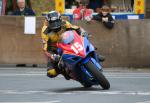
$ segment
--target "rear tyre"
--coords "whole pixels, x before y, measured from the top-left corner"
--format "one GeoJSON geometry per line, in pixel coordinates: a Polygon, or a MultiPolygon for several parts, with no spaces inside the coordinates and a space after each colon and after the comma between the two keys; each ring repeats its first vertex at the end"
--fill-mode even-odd
{"type": "Polygon", "coordinates": [[[90,61],[89,62],[85,64],[85,65],[87,69],[91,74],[98,82],[102,87],[104,90],[105,88],[105,90],[110,88],[110,84],[101,71],[99,71],[95,65],[90,61]]]}

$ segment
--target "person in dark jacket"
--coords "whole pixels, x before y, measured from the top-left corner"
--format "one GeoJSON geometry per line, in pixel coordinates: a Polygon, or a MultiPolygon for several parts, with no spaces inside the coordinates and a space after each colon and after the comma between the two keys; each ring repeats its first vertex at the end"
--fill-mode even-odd
{"type": "Polygon", "coordinates": [[[32,9],[25,6],[25,0],[19,0],[17,1],[18,7],[13,14],[13,15],[17,15],[22,16],[20,15],[27,16],[35,16],[35,14],[33,10],[32,9]]]}
{"type": "Polygon", "coordinates": [[[93,16],[92,20],[94,20],[102,22],[106,28],[111,29],[114,27],[114,20],[111,14],[110,15],[110,10],[108,6],[103,6],[99,13],[97,15],[93,16]]]}

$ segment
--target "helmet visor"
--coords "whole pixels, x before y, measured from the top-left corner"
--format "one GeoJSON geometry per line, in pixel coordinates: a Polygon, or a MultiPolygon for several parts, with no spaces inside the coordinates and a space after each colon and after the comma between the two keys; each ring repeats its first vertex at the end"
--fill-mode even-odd
{"type": "Polygon", "coordinates": [[[60,15],[56,12],[52,13],[51,13],[46,16],[48,17],[46,17],[48,21],[53,21],[57,19],[60,19],[60,15]]]}
{"type": "Polygon", "coordinates": [[[61,27],[61,20],[56,20],[54,21],[50,21],[49,24],[50,29],[53,29],[51,30],[56,29],[61,27]]]}

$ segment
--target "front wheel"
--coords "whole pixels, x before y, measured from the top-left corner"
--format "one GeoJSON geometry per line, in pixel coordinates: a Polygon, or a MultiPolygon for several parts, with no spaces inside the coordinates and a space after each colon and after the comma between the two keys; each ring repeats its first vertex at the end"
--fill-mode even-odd
{"type": "Polygon", "coordinates": [[[101,71],[97,69],[97,67],[90,61],[85,64],[85,65],[87,69],[89,72],[90,74],[91,72],[91,74],[98,82],[102,87],[104,89],[109,89],[110,88],[110,84],[101,71]]]}

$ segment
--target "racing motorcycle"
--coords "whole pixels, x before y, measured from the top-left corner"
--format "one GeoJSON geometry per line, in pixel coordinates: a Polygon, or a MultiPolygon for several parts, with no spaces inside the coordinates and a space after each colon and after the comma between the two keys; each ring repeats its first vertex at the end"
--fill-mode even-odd
{"type": "Polygon", "coordinates": [[[62,42],[57,43],[58,49],[58,54],[61,55],[58,65],[59,68],[63,75],[64,73],[66,78],[75,80],[81,83],[84,87],[88,88],[93,86],[94,85],[99,85],[104,89],[108,89],[110,88],[110,84],[103,74],[102,66],[101,65],[97,55],[94,47],[89,40],[87,34],[82,35],[82,36],[77,33],[76,31],[75,31],[72,30],[64,32],[61,36],[62,40],[62,42]]]}

